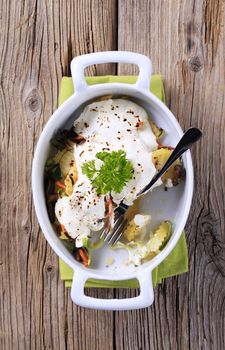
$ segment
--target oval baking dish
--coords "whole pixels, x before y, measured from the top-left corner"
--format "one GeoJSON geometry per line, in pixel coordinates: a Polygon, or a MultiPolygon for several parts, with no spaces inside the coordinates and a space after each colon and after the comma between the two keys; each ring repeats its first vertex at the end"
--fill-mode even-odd
{"type": "Polygon", "coordinates": [[[93,266],[86,268],[76,261],[57,236],[49,219],[46,206],[44,186],[44,170],[45,164],[51,150],[50,140],[59,129],[69,128],[75,119],[79,116],[85,105],[104,95],[121,96],[126,96],[144,108],[155,122],[166,131],[165,144],[175,146],[183,134],[181,127],[174,116],[166,106],[154,95],[149,90],[152,68],[151,61],[145,56],[136,53],[128,52],[113,51],[111,52],[101,52],[80,56],[74,59],[71,64],[72,78],[75,89],[75,93],[57,109],[46,124],[37,144],[32,169],[32,185],[34,202],[38,220],[46,239],[58,256],[64,260],[74,271],[74,275],[71,292],[71,298],[78,305],[90,308],[112,310],[124,310],[142,308],[152,305],[154,298],[152,280],[152,270],[163,261],[176,245],[184,228],[190,209],[193,191],[193,170],[191,156],[189,151],[184,154],[183,160],[186,171],[186,177],[184,182],[172,191],[165,192],[162,188],[156,188],[153,192],[148,194],[141,204],[143,211],[151,213],[153,223],[162,220],[171,220],[173,224],[173,231],[170,239],[166,246],[156,257],[140,266],[128,266],[124,262],[127,253],[121,249],[112,251],[108,246],[103,246],[100,250],[93,252],[93,266]],[[87,86],[84,75],[84,69],[90,65],[111,62],[119,62],[135,64],[139,67],[139,74],[136,84],[110,83],[87,86]],[[122,299],[98,299],[84,295],[84,283],[90,278],[100,280],[126,280],[136,278],[140,285],[140,295],[134,298],[122,299]],[[105,262],[108,256],[113,256],[115,263],[111,266],[106,266],[105,262]]]}

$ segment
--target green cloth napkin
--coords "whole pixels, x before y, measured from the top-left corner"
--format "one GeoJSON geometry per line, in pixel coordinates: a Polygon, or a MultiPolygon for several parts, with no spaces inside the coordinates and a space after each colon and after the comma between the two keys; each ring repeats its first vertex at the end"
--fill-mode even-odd
{"type": "MultiPolygon", "coordinates": [[[[164,261],[157,267],[153,271],[153,286],[155,286],[159,283],[161,283],[164,278],[178,275],[188,271],[188,254],[185,233],[183,232],[176,246],[164,261]]],[[[107,288],[135,288],[139,287],[139,282],[135,279],[120,281],[113,281],[89,279],[86,283],[84,287],[107,288]]],[[[136,76],[100,76],[96,77],[86,77],[86,82],[90,85],[112,82],[130,83],[131,84],[135,83],[137,78],[136,76]]],[[[74,93],[74,89],[71,77],[63,77],[61,83],[61,84],[58,102],[60,105],[74,93]]],[[[160,99],[165,103],[165,98],[162,77],[161,75],[153,75],[151,79],[150,90],[160,99]]],[[[60,278],[65,281],[65,287],[71,287],[74,272],[63,260],[59,259],[59,264],[60,278]]]]}

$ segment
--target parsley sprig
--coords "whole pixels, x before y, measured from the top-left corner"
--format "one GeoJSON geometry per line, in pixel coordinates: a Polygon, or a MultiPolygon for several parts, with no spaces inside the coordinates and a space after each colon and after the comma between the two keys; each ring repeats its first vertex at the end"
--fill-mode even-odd
{"type": "Polygon", "coordinates": [[[87,161],[82,167],[82,173],[86,175],[91,182],[94,188],[95,186],[97,194],[106,194],[112,192],[120,193],[127,182],[131,180],[134,172],[133,166],[131,162],[126,157],[126,153],[121,150],[116,151],[112,151],[111,153],[105,151],[96,153],[96,158],[101,160],[103,163],[99,170],[97,170],[95,164],[95,160],[87,161]]]}

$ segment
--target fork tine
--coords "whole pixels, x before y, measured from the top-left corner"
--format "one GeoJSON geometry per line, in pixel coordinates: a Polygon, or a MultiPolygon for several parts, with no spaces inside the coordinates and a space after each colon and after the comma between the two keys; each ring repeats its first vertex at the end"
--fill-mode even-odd
{"type": "Polygon", "coordinates": [[[123,221],[123,216],[119,215],[114,224],[113,228],[110,230],[108,230],[107,234],[105,236],[104,241],[106,241],[110,240],[110,238],[116,228],[120,225],[121,221],[122,219],[123,221]]]}
{"type": "MultiPolygon", "coordinates": [[[[105,241],[106,236],[109,234],[110,230],[110,224],[109,227],[105,227],[107,226],[105,225],[102,232],[100,236],[100,239],[104,239],[105,241]]],[[[114,222],[116,218],[117,221],[118,212],[115,212],[114,217],[114,222]]]]}
{"type": "Polygon", "coordinates": [[[114,222],[113,227],[110,227],[110,224],[109,227],[105,228],[107,227],[105,225],[103,231],[101,234],[100,238],[104,238],[102,239],[106,240],[106,236],[108,236],[112,231],[112,230],[117,222],[119,218],[121,215],[118,211],[114,211],[114,220],[113,220],[114,222]]]}
{"type": "Polygon", "coordinates": [[[124,221],[123,224],[121,224],[120,228],[116,231],[118,232],[113,233],[115,234],[113,235],[108,243],[109,244],[112,246],[116,244],[122,235],[123,233],[124,228],[126,225],[126,224],[124,221]]]}
{"type": "Polygon", "coordinates": [[[113,231],[110,238],[109,237],[108,243],[112,244],[113,245],[118,241],[121,236],[123,232],[123,230],[127,223],[127,219],[124,219],[123,217],[123,219],[120,224],[121,225],[119,225],[114,229],[113,230],[113,231]]]}
{"type": "Polygon", "coordinates": [[[106,241],[106,237],[110,234],[111,231],[109,226],[108,228],[104,228],[100,236],[100,239],[104,239],[102,240],[106,241]]]}
{"type": "Polygon", "coordinates": [[[111,230],[108,228],[104,228],[100,236],[100,239],[104,239],[105,241],[105,237],[109,234],[107,233],[111,230]]]}

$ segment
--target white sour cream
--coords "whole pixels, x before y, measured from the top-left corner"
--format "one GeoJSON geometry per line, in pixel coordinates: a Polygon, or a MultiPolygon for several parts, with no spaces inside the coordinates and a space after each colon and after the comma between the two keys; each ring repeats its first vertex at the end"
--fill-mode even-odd
{"type": "MultiPolygon", "coordinates": [[[[87,141],[74,147],[74,153],[75,161],[78,171],[78,179],[75,184],[73,194],[69,197],[65,197],[58,199],[55,208],[56,216],[60,223],[64,225],[68,233],[71,237],[76,238],[76,247],[82,246],[83,238],[89,236],[91,231],[99,231],[104,225],[105,208],[104,195],[97,195],[86,175],[82,174],[82,165],[87,162],[96,158],[96,153],[103,151],[113,151],[124,150],[126,153],[126,158],[131,161],[134,169],[133,177],[123,189],[121,193],[112,193],[112,198],[115,203],[119,204],[122,199],[126,204],[131,205],[136,197],[138,192],[147,185],[156,172],[156,170],[152,162],[151,152],[157,148],[157,143],[154,135],[148,122],[148,117],[146,112],[143,108],[128,100],[122,99],[109,99],[109,100],[92,103],[86,107],[74,124],[77,133],[83,135],[87,141]]],[[[96,168],[100,169],[102,164],[100,160],[96,160],[96,168]]],[[[158,180],[156,186],[161,184],[161,180],[158,180]]]]}

